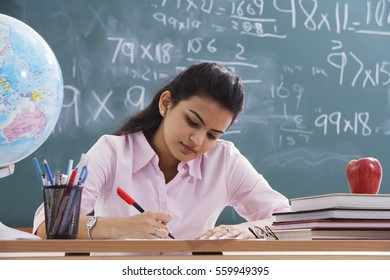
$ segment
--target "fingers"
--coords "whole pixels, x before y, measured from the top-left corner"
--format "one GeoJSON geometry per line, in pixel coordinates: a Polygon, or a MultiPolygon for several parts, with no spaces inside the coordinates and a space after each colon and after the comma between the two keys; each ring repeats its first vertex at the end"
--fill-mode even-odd
{"type": "Polygon", "coordinates": [[[220,225],[215,228],[211,229],[197,238],[202,240],[205,239],[248,239],[250,235],[233,226],[220,225]]]}
{"type": "Polygon", "coordinates": [[[155,230],[153,234],[155,237],[156,238],[166,238],[168,235],[169,231],[164,228],[155,228],[155,230]]]}
{"type": "Polygon", "coordinates": [[[166,224],[170,221],[172,217],[169,213],[165,212],[148,211],[144,213],[146,217],[147,215],[150,220],[150,232],[151,238],[166,238],[170,232],[170,230],[166,224]]]}
{"type": "Polygon", "coordinates": [[[170,222],[172,218],[171,214],[167,212],[151,211],[149,211],[144,212],[144,213],[154,220],[159,222],[160,223],[164,224],[164,225],[169,223],[170,222]]]}
{"type": "Polygon", "coordinates": [[[170,214],[166,212],[152,211],[145,211],[145,212],[131,216],[127,217],[118,218],[115,224],[117,230],[114,234],[120,239],[149,239],[166,238],[170,232],[170,230],[167,225],[172,218],[170,214]]]}

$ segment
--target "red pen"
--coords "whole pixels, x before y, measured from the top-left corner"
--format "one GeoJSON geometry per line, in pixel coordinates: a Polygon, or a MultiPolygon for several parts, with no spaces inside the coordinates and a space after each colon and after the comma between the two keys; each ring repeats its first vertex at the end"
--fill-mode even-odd
{"type": "MultiPolygon", "coordinates": [[[[145,210],[129,195],[122,189],[119,187],[117,187],[117,193],[119,197],[120,197],[126,202],[130,205],[134,206],[139,212],[143,213],[145,210]]],[[[170,234],[172,233],[168,233],[168,236],[172,239],[176,239],[170,234]]]]}
{"type": "Polygon", "coordinates": [[[130,205],[134,206],[139,212],[143,213],[145,210],[129,195],[122,189],[119,186],[117,189],[117,194],[126,202],[130,205]]]}

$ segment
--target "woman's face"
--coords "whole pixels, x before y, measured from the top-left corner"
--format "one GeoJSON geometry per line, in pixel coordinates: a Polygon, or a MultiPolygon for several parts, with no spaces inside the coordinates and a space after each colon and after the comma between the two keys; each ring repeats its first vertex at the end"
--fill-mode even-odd
{"type": "Polygon", "coordinates": [[[162,123],[163,137],[165,141],[165,146],[173,157],[179,161],[189,161],[207,152],[222,134],[227,130],[233,119],[233,114],[229,111],[223,108],[214,100],[206,98],[202,98],[196,95],[187,100],[181,101],[174,107],[171,106],[169,92],[164,92],[160,99],[160,105],[168,105],[160,107],[160,111],[164,111],[164,118],[162,123]]]}

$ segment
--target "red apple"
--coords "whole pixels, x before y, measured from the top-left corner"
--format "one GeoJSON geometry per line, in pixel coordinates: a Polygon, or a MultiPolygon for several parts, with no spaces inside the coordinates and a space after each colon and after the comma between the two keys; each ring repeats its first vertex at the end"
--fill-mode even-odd
{"type": "Polygon", "coordinates": [[[351,194],[352,193],[377,194],[379,191],[382,178],[382,168],[380,162],[376,158],[370,157],[364,157],[362,158],[354,159],[348,162],[346,169],[347,180],[351,194]]]}

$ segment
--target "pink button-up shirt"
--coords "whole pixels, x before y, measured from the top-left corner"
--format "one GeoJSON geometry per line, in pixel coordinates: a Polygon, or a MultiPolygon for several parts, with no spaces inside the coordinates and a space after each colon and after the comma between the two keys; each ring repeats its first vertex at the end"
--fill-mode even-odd
{"type": "MultiPolygon", "coordinates": [[[[133,197],[145,210],[166,211],[172,213],[172,220],[168,225],[176,239],[194,239],[209,229],[213,228],[222,210],[227,206],[232,206],[242,216],[249,221],[267,218],[276,212],[289,211],[290,207],[287,198],[271,188],[267,182],[239,152],[231,142],[218,140],[208,152],[201,156],[188,162],[181,162],[178,167],[178,175],[166,185],[164,175],[158,165],[160,159],[148,142],[142,132],[121,136],[106,135],[101,137],[87,153],[89,174],[83,189],[81,207],[81,214],[87,214],[94,210],[96,216],[126,216],[138,214],[137,210],[123,201],[116,193],[116,188],[120,187],[133,197]]],[[[36,212],[34,222],[34,231],[44,219],[44,212],[42,204],[36,212]]]]}

